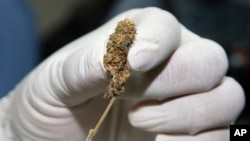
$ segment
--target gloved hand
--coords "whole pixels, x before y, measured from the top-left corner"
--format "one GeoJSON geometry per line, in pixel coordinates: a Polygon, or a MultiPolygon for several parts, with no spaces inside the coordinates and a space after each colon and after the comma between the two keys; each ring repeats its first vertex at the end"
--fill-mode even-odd
{"type": "Polygon", "coordinates": [[[10,141],[83,141],[86,137],[90,128],[94,127],[99,117],[103,111],[108,101],[101,98],[109,82],[106,72],[103,66],[103,57],[106,51],[106,43],[109,36],[114,30],[118,21],[128,18],[134,20],[137,30],[136,40],[128,55],[128,66],[134,72],[126,88],[126,93],[120,97],[128,100],[135,99],[144,101],[137,104],[129,113],[129,118],[133,126],[149,131],[158,133],[155,141],[180,140],[190,141],[197,140],[207,141],[222,140],[228,140],[228,125],[234,122],[244,106],[244,93],[241,87],[236,81],[231,78],[223,76],[227,70],[228,64],[225,53],[218,43],[200,37],[189,31],[178,22],[173,15],[165,11],[155,8],[146,8],[144,9],[137,9],[128,11],[119,15],[101,27],[67,45],[48,58],[27,76],[8,96],[1,100],[0,107],[0,130],[1,140],[10,141]]]}

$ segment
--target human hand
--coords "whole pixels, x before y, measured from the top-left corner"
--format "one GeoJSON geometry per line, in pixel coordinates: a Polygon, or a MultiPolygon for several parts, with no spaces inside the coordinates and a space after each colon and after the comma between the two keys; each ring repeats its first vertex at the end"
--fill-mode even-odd
{"type": "Polygon", "coordinates": [[[103,56],[106,50],[105,45],[109,36],[113,31],[118,21],[129,18],[135,22],[137,30],[136,40],[128,55],[128,66],[137,75],[132,76],[126,88],[127,92],[120,98],[134,99],[136,98],[146,100],[136,106],[129,114],[130,122],[135,126],[145,130],[159,133],[156,139],[158,141],[166,140],[170,137],[181,140],[187,140],[191,138],[203,140],[215,139],[220,136],[225,141],[227,131],[226,127],[236,119],[244,105],[244,98],[242,89],[234,80],[224,76],[227,69],[227,62],[225,53],[220,46],[212,41],[202,38],[192,33],[179,24],[177,20],[170,14],[157,8],[147,8],[132,10],[124,13],[116,17],[106,24],[92,32],[67,45],[47,59],[40,65],[17,86],[9,95],[1,101],[2,113],[6,113],[1,120],[2,132],[9,137],[4,140],[18,140],[22,141],[34,140],[38,141],[49,140],[54,141],[58,140],[63,141],[80,141],[85,139],[88,133],[88,130],[94,126],[108,101],[100,98],[108,83],[107,75],[103,66],[103,56]],[[183,135],[172,135],[173,133],[183,135]],[[190,133],[195,136],[189,136],[190,133]]]}

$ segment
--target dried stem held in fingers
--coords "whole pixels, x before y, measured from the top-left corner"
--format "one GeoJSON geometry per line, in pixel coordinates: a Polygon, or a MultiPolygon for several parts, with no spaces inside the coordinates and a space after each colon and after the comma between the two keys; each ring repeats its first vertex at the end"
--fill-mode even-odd
{"type": "Polygon", "coordinates": [[[117,96],[121,95],[125,90],[125,84],[130,75],[130,71],[127,66],[127,58],[128,52],[134,41],[135,40],[136,30],[134,22],[130,19],[124,19],[118,23],[114,33],[110,35],[109,39],[107,43],[107,51],[105,55],[104,56],[104,67],[108,73],[110,77],[110,82],[104,94],[104,98],[106,98],[110,99],[110,101],[102,116],[101,117],[98,122],[94,129],[90,129],[89,134],[86,140],[87,141],[91,141],[99,129],[106,116],[115,102],[117,96]]]}

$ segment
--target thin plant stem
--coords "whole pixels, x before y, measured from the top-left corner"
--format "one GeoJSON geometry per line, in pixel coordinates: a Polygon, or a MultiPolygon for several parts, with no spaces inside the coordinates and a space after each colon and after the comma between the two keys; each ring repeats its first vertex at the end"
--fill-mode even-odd
{"type": "Polygon", "coordinates": [[[100,119],[98,121],[94,129],[90,129],[89,133],[86,140],[84,141],[92,141],[92,139],[96,134],[99,130],[102,124],[110,110],[114,104],[116,100],[116,97],[112,97],[112,98],[109,102],[109,103],[106,108],[100,119]]]}

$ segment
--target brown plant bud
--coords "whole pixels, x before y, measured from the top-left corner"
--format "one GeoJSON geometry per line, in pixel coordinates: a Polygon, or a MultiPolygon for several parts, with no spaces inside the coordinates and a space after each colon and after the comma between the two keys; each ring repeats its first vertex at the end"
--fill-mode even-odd
{"type": "Polygon", "coordinates": [[[125,88],[124,87],[126,82],[130,75],[130,72],[127,66],[127,55],[129,50],[135,39],[136,32],[135,25],[133,21],[129,19],[124,19],[126,20],[121,21],[118,23],[114,33],[110,35],[109,39],[107,43],[107,52],[104,56],[104,66],[110,76],[110,83],[105,92],[104,97],[110,98],[121,94],[124,93],[125,88]]]}

